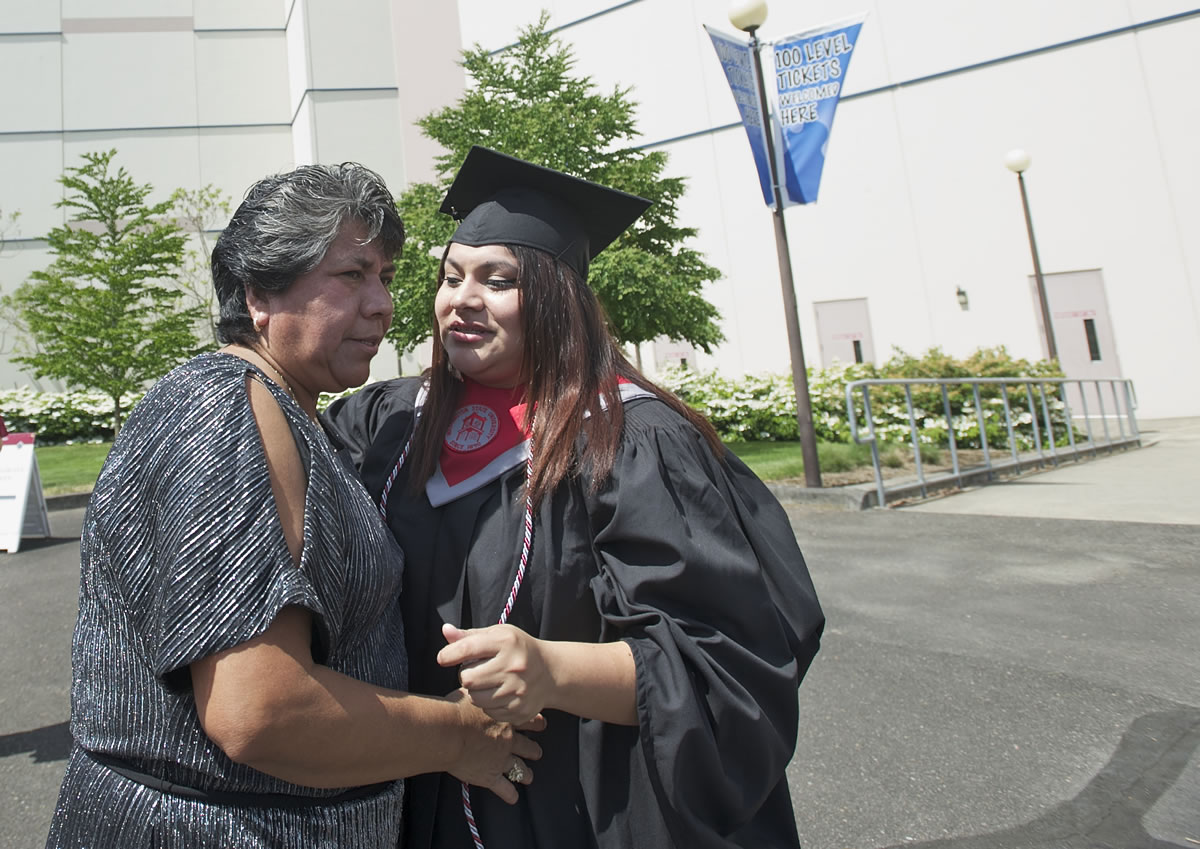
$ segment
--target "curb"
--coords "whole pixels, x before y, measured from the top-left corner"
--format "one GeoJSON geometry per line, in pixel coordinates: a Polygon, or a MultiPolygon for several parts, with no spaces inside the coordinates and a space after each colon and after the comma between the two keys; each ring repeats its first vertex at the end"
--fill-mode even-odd
{"type": "Polygon", "coordinates": [[[60,510],[81,508],[86,507],[91,495],[91,490],[84,492],[70,493],[45,497],[47,510],[51,512],[60,510]]]}
{"type": "MultiPolygon", "coordinates": [[[[978,466],[961,470],[957,476],[947,471],[928,476],[923,483],[915,476],[896,477],[885,483],[885,506],[898,506],[922,501],[1018,477],[1055,470],[1063,464],[1088,463],[1119,452],[1155,445],[1160,440],[1143,438],[1139,435],[1082,451],[1072,456],[1063,453],[1061,457],[1035,452],[1024,453],[1017,462],[1007,459],[994,463],[990,469],[978,466]]],[[[809,488],[801,485],[765,482],[767,486],[782,503],[826,504],[831,508],[853,511],[872,509],[879,506],[877,487],[875,482],[824,488],[809,488]]]]}
{"type": "Polygon", "coordinates": [[[764,482],[767,487],[781,503],[797,503],[823,505],[831,509],[838,509],[846,511],[860,511],[873,507],[876,497],[874,484],[856,484],[837,487],[810,488],[799,484],[764,482]]]}

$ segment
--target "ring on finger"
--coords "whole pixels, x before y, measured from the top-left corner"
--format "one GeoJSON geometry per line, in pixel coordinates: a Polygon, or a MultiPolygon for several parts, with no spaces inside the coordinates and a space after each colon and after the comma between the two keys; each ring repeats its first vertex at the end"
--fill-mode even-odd
{"type": "Polygon", "coordinates": [[[513,783],[520,783],[524,781],[527,776],[524,766],[519,760],[514,759],[513,764],[505,774],[505,777],[513,783]]]}

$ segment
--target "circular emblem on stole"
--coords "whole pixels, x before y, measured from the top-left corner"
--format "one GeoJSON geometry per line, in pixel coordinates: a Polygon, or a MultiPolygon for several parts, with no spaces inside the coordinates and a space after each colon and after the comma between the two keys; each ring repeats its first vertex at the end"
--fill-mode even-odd
{"type": "Polygon", "coordinates": [[[487,406],[472,404],[459,409],[449,427],[446,434],[445,442],[448,447],[457,452],[470,452],[483,447],[494,439],[499,429],[499,420],[497,414],[487,406]]]}

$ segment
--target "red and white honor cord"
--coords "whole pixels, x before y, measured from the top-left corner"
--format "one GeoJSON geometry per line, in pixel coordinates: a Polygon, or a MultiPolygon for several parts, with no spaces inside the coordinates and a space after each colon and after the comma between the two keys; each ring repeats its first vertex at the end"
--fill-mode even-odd
{"type": "Polygon", "coordinates": [[[393,469],[386,480],[380,496],[379,510],[386,526],[387,508],[387,501],[391,490],[400,471],[407,459],[413,442],[413,435],[410,435],[393,469]]]}
{"type": "MultiPolygon", "coordinates": [[[[531,485],[534,451],[534,444],[532,434],[537,415],[531,421],[526,464],[525,489],[524,534],[521,553],[515,578],[497,624],[506,624],[514,605],[526,573],[533,540],[533,504],[531,494],[531,485]]],[[[380,496],[379,509],[386,525],[388,498],[394,483],[410,452],[415,432],[414,422],[414,434],[409,437],[394,467],[386,480],[380,496]]],[[[464,815],[476,849],[486,849],[481,839],[472,808],[468,782],[461,782],[464,815]]]]}

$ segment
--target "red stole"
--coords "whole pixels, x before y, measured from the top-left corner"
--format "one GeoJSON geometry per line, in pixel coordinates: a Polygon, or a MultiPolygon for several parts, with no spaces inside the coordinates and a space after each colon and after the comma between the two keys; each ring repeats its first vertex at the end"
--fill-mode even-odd
{"type": "MultiPolygon", "coordinates": [[[[425,486],[431,505],[438,507],[474,491],[528,460],[531,433],[523,428],[525,412],[524,387],[490,388],[464,378],[464,386],[455,415],[443,439],[438,466],[425,486]]],[[[623,379],[618,379],[622,402],[653,394],[623,379]]]]}
{"type": "Polygon", "coordinates": [[[527,440],[531,434],[523,429],[526,406],[524,402],[524,387],[494,388],[484,386],[468,379],[464,379],[464,386],[457,411],[445,434],[440,455],[440,467],[447,484],[453,487],[483,470],[498,457],[527,440]]]}

